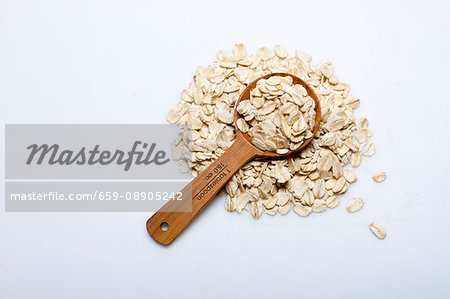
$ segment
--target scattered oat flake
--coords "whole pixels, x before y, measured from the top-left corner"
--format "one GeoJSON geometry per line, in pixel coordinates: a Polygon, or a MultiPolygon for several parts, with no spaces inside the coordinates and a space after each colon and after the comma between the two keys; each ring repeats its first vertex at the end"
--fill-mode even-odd
{"type": "Polygon", "coordinates": [[[235,45],[233,50],[234,54],[234,58],[237,60],[241,60],[245,58],[246,56],[246,50],[244,44],[240,43],[242,44],[237,44],[235,45]]]}
{"type": "Polygon", "coordinates": [[[276,214],[278,211],[278,206],[273,207],[275,208],[269,209],[265,209],[266,214],[270,215],[271,216],[277,215],[276,214]]]}
{"type": "Polygon", "coordinates": [[[333,196],[329,197],[326,201],[326,204],[328,208],[334,208],[339,205],[340,201],[339,197],[337,196],[333,196]]]}
{"type": "Polygon", "coordinates": [[[351,155],[351,163],[352,167],[358,167],[360,165],[361,161],[362,158],[360,153],[356,152],[351,155]]]}
{"type": "Polygon", "coordinates": [[[360,198],[353,198],[347,203],[347,207],[346,208],[348,212],[352,213],[358,211],[363,207],[364,203],[364,201],[360,198]]]}
{"type": "Polygon", "coordinates": [[[277,45],[275,48],[275,52],[278,57],[282,59],[286,58],[287,56],[287,52],[281,45],[277,45]]]}
{"type": "Polygon", "coordinates": [[[233,202],[233,198],[230,196],[229,195],[225,201],[225,209],[229,212],[233,212],[235,209],[235,203],[233,202]]]}
{"type": "Polygon", "coordinates": [[[386,173],[384,172],[377,172],[379,173],[375,173],[372,177],[374,181],[379,183],[384,181],[386,178],[386,173]]]}
{"type": "Polygon", "coordinates": [[[307,206],[299,205],[294,205],[293,208],[294,212],[298,214],[300,216],[304,217],[308,216],[311,212],[311,208],[307,206]]]}
{"type": "Polygon", "coordinates": [[[233,115],[229,112],[225,110],[218,110],[216,114],[218,119],[223,122],[228,124],[232,124],[233,122],[233,115]]]}
{"type": "Polygon", "coordinates": [[[368,148],[362,155],[365,156],[370,156],[374,155],[376,151],[375,150],[375,146],[372,142],[372,144],[370,144],[368,148]]]}
{"type": "Polygon", "coordinates": [[[386,235],[386,233],[382,226],[380,224],[373,222],[369,225],[369,228],[378,238],[382,240],[385,239],[386,235]]]}
{"type": "Polygon", "coordinates": [[[269,60],[272,56],[272,52],[269,48],[265,47],[261,47],[259,51],[259,55],[262,60],[269,60]]]}
{"type": "Polygon", "coordinates": [[[278,212],[282,215],[286,215],[289,211],[291,207],[291,204],[289,203],[285,204],[284,206],[280,206],[278,210],[278,212]]]}
{"type": "Polygon", "coordinates": [[[297,50],[295,51],[296,55],[299,59],[305,63],[309,63],[311,60],[311,56],[303,53],[297,50]]]}
{"type": "Polygon", "coordinates": [[[355,173],[350,169],[346,169],[345,171],[344,169],[344,174],[343,174],[345,179],[350,183],[353,183],[357,181],[357,177],[355,173]]]}
{"type": "Polygon", "coordinates": [[[172,109],[170,109],[168,114],[167,117],[167,121],[170,123],[175,123],[179,120],[180,116],[181,115],[176,114],[176,112],[172,109]]]}
{"type": "Polygon", "coordinates": [[[261,202],[252,202],[250,206],[250,210],[252,215],[254,219],[259,219],[262,214],[263,210],[261,202]]]}

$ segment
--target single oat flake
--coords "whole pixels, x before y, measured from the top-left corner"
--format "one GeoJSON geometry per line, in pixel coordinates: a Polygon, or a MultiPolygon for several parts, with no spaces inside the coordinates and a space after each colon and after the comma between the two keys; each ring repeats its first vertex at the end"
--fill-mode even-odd
{"type": "Polygon", "coordinates": [[[379,183],[384,181],[386,178],[386,173],[384,172],[377,172],[379,173],[375,173],[372,177],[374,181],[379,183]]]}
{"type": "Polygon", "coordinates": [[[374,155],[376,151],[375,148],[374,144],[370,144],[368,148],[362,155],[365,156],[369,156],[367,157],[374,155]]]}
{"type": "Polygon", "coordinates": [[[360,165],[361,161],[362,158],[360,153],[356,152],[351,155],[351,163],[352,167],[358,167],[360,165]]]}
{"type": "MultiPolygon", "coordinates": [[[[350,86],[338,80],[331,62],[325,61],[312,65],[310,56],[300,51],[289,52],[279,44],[274,49],[263,47],[254,53],[248,53],[244,44],[236,44],[231,51],[219,51],[216,60],[209,65],[198,67],[193,79],[182,93],[180,101],[175,108],[169,111],[166,121],[190,128],[190,137],[177,138],[173,145],[181,170],[189,170],[195,177],[226,151],[235,140],[234,114],[236,102],[240,94],[250,82],[270,73],[283,72],[297,76],[310,86],[318,96],[322,112],[319,129],[309,145],[299,153],[284,159],[250,161],[231,177],[224,189],[228,194],[224,205],[227,211],[240,213],[246,210],[257,220],[264,213],[271,215],[279,214],[283,215],[292,210],[303,218],[313,212],[320,213],[339,204],[338,195],[346,192],[358,178],[344,166],[351,164],[354,168],[360,165],[362,156],[369,156],[376,152],[373,143],[363,155],[361,153],[371,135],[366,117],[356,118],[356,112],[361,100],[349,94],[350,86]]],[[[248,99],[242,100],[236,109],[242,118],[236,124],[238,129],[249,134],[255,146],[280,153],[295,149],[312,136],[311,129],[314,123],[314,103],[302,86],[293,84],[289,77],[274,76],[267,80],[260,80],[248,99]]]]}
{"type": "Polygon", "coordinates": [[[364,203],[364,201],[360,198],[353,198],[347,203],[347,207],[346,208],[348,212],[352,213],[358,211],[363,207],[364,203]]]}

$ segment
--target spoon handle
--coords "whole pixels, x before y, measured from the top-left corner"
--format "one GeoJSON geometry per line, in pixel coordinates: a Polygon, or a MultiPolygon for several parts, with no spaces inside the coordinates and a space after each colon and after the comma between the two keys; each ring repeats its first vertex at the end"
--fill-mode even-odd
{"type": "Polygon", "coordinates": [[[183,200],[172,200],[167,203],[147,221],[147,229],[152,238],[161,244],[168,245],[173,241],[202,210],[236,172],[256,155],[255,147],[245,140],[241,134],[237,134],[235,141],[225,152],[208,167],[204,170],[185,187],[181,191],[183,200]],[[189,212],[182,212],[182,211],[192,210],[189,212]],[[162,230],[164,226],[168,230],[162,230]],[[192,204],[192,209],[189,208],[192,204]]]}

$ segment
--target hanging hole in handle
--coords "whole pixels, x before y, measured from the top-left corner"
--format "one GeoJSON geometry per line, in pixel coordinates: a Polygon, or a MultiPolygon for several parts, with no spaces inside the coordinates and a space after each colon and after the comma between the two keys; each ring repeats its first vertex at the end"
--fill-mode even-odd
{"type": "Polygon", "coordinates": [[[160,229],[163,231],[167,231],[169,227],[168,223],[167,222],[163,222],[162,224],[161,222],[160,229]]]}

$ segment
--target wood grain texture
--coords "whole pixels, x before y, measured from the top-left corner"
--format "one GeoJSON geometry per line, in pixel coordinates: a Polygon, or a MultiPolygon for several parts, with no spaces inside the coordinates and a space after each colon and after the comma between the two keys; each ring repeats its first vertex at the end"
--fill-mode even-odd
{"type": "MultiPolygon", "coordinates": [[[[248,134],[242,134],[235,125],[236,138],[233,144],[217,159],[207,168],[198,175],[192,182],[182,189],[182,201],[171,200],[166,204],[147,221],[147,230],[151,237],[159,243],[163,245],[168,245],[174,241],[177,237],[187,226],[203,209],[237,171],[249,161],[256,157],[267,158],[285,158],[290,155],[297,153],[307,146],[313,138],[307,139],[296,151],[290,151],[286,154],[280,155],[274,152],[267,151],[263,151],[252,145],[248,134]],[[163,230],[161,226],[167,226],[167,230],[163,230]],[[179,212],[190,210],[190,212],[179,212]]],[[[235,107],[244,99],[248,99],[251,91],[260,79],[266,79],[272,76],[292,76],[294,84],[300,84],[305,87],[309,95],[315,102],[315,113],[316,111],[315,124],[313,130],[313,137],[318,129],[321,117],[321,111],[319,101],[317,96],[311,87],[297,77],[286,73],[273,73],[261,77],[251,82],[241,94],[235,105],[235,107]]],[[[239,116],[236,110],[234,116],[235,122],[239,116]]]]}
{"type": "Polygon", "coordinates": [[[181,191],[183,200],[181,202],[177,201],[170,201],[159,211],[152,216],[147,222],[147,229],[149,233],[155,240],[161,244],[166,245],[170,244],[198,214],[223,187],[230,178],[247,162],[254,158],[256,154],[252,145],[247,142],[244,138],[238,137],[228,150],[218,159],[202,172],[189,184],[181,191]],[[184,208],[176,206],[183,204],[192,204],[192,212],[172,212],[175,210],[184,208]],[[168,228],[165,232],[161,228],[161,223],[167,223],[168,228]]]}

